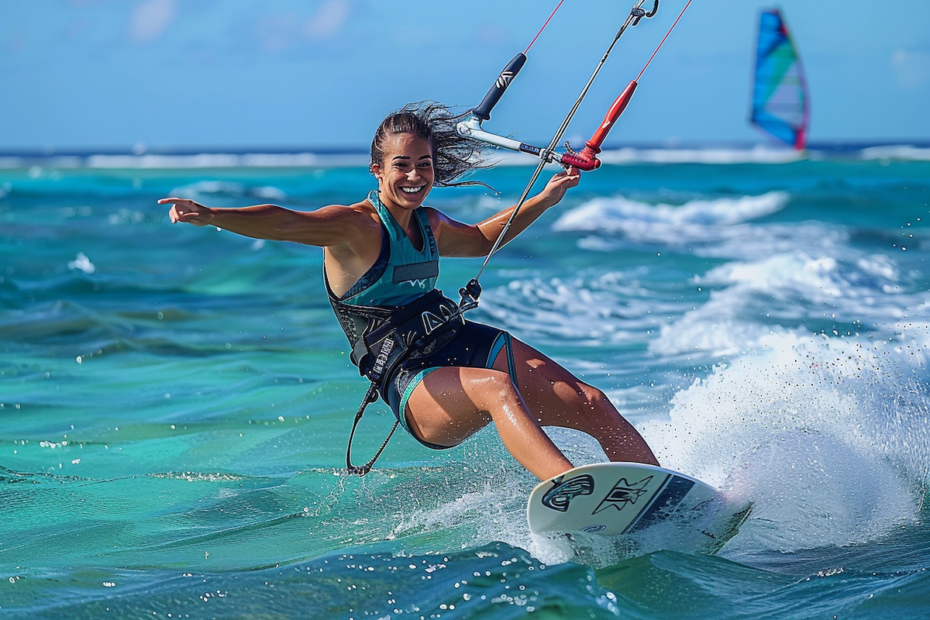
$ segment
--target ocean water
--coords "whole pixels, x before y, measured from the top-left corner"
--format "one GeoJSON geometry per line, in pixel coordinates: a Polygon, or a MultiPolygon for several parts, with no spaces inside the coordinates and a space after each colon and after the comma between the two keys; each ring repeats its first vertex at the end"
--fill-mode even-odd
{"type": "MultiPolygon", "coordinates": [[[[491,427],[452,451],[432,452],[399,433],[367,478],[341,474],[352,416],[367,386],[347,360],[346,343],[323,293],[320,249],[244,238],[212,228],[172,225],[156,198],[180,194],[217,207],[271,202],[298,209],[357,201],[374,185],[363,164],[297,154],[147,159],[145,155],[0,160],[0,618],[788,618],[930,618],[928,346],[930,342],[930,162],[924,149],[883,149],[797,161],[767,153],[716,151],[616,151],[558,206],[492,260],[482,280],[485,292],[473,317],[508,329],[604,390],[649,441],[663,465],[706,481],[755,505],[741,532],[713,557],[668,549],[658,540],[568,542],[529,533],[524,500],[537,481],[510,458],[491,427]]],[[[435,190],[428,202],[463,221],[477,221],[512,203],[531,172],[521,161],[479,175],[496,188],[435,190]]],[[[357,462],[377,448],[394,419],[380,404],[366,413],[354,449],[357,462]]],[[[604,460],[595,442],[581,434],[555,430],[551,434],[576,465],[604,460]]],[[[452,296],[481,266],[478,260],[446,259],[439,286],[452,296]]]]}

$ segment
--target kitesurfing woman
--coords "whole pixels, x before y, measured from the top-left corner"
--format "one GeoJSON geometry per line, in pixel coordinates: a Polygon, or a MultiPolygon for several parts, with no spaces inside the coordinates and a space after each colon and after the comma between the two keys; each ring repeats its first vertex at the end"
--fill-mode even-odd
{"type": "MultiPolygon", "coordinates": [[[[427,322],[425,317],[448,318],[457,305],[434,291],[439,256],[482,257],[488,253],[513,210],[513,206],[474,225],[462,224],[423,204],[433,186],[461,185],[457,180],[480,165],[478,144],[455,133],[455,115],[439,104],[412,104],[386,117],[377,130],[371,146],[370,170],[378,182],[378,189],[355,204],[326,206],[311,212],[298,212],[267,204],[236,209],[210,208],[184,198],[163,198],[158,204],[171,204],[170,221],[213,226],[253,238],[290,241],[324,248],[324,278],[329,298],[353,348],[352,359],[366,375],[390,358],[371,335],[379,327],[400,342],[418,341],[413,354],[390,363],[377,387],[403,427],[419,442],[433,449],[452,448],[492,421],[509,452],[532,473],[544,481],[573,467],[540,427],[562,426],[587,433],[598,441],[610,460],[659,464],[649,447],[633,426],[622,417],[601,391],[583,382],[549,358],[504,331],[455,317],[431,333],[409,327],[427,322]]],[[[539,194],[526,201],[511,225],[504,242],[515,237],[579,183],[580,172],[574,168],[553,176],[539,194]]]]}

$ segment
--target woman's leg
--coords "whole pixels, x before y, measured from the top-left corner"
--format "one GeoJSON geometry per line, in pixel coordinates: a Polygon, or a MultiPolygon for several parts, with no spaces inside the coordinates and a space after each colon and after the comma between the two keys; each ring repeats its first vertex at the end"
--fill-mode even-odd
{"type": "Polygon", "coordinates": [[[457,445],[493,420],[503,443],[518,462],[541,480],[546,480],[571,469],[572,465],[543,431],[506,372],[482,368],[446,367],[431,371],[412,392],[407,402],[406,421],[411,432],[424,441],[441,446],[457,445]]]}
{"type": "MultiPolygon", "coordinates": [[[[637,462],[658,465],[657,460],[648,445],[636,429],[622,417],[602,391],[583,382],[546,356],[520,341],[513,338],[513,353],[520,393],[540,426],[558,426],[582,431],[594,437],[604,450],[609,460],[637,462]]],[[[506,371],[507,367],[506,351],[501,351],[494,363],[494,368],[506,371]]]]}

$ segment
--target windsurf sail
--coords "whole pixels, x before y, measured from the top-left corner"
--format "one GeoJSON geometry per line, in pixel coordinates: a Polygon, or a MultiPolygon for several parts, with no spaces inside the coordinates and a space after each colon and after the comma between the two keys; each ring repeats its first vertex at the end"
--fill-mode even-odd
{"type": "Polygon", "coordinates": [[[809,99],[807,85],[800,59],[787,27],[778,8],[761,11],[758,33],[751,117],[751,122],[759,128],[798,150],[803,150],[806,144],[809,124],[809,99]]]}

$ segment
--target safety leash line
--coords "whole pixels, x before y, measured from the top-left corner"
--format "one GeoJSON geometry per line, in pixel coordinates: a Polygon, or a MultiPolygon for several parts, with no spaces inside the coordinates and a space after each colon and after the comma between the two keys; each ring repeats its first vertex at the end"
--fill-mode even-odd
{"type": "Polygon", "coordinates": [[[349,475],[354,475],[363,476],[370,472],[374,464],[385,449],[399,424],[399,420],[396,420],[393,427],[380,447],[369,461],[365,464],[361,466],[356,466],[351,463],[351,448],[356,430],[368,405],[376,401],[378,397],[376,381],[372,381],[364,397],[355,417],[348,441],[346,452],[346,470],[349,475]]]}
{"type": "Polygon", "coordinates": [[[637,82],[641,79],[644,73],[658,52],[664,44],[690,5],[692,0],[688,0],[688,1],[668,31],[654,51],[640,72],[635,80],[637,82]]]}
{"type": "Polygon", "coordinates": [[[537,39],[542,33],[556,13],[563,4],[564,0],[560,0],[557,6],[552,12],[549,17],[543,25],[527,47],[523,54],[526,55],[537,39]]]}

